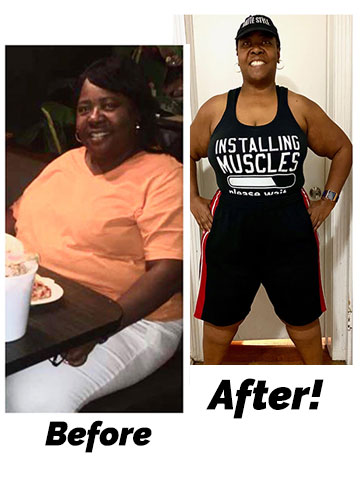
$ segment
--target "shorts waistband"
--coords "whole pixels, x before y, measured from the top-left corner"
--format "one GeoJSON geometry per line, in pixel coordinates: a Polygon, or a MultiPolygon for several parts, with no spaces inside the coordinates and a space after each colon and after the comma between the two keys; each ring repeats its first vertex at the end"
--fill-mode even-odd
{"type": "Polygon", "coordinates": [[[220,199],[221,203],[235,206],[238,208],[259,208],[263,209],[274,208],[282,207],[290,204],[299,202],[304,202],[302,194],[300,190],[297,192],[283,196],[278,195],[274,196],[259,197],[238,195],[234,194],[230,194],[226,192],[221,192],[220,199]]]}

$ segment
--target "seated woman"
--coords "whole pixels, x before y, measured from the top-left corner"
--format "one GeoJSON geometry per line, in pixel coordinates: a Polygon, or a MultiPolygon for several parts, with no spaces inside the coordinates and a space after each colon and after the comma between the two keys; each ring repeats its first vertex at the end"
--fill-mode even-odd
{"type": "Polygon", "coordinates": [[[175,352],[182,332],[182,166],[173,158],[159,151],[155,119],[156,103],[138,66],[127,58],[117,57],[98,60],[81,75],[77,90],[76,136],[83,146],[65,153],[47,166],[11,208],[11,214],[7,219],[7,232],[16,234],[27,250],[39,252],[41,265],[76,281],[117,301],[123,310],[121,324],[127,327],[100,344],[91,343],[64,353],[65,361],[56,368],[46,361],[7,377],[6,394],[6,408],[8,412],[74,412],[90,401],[140,381],[165,363],[175,352]]]}

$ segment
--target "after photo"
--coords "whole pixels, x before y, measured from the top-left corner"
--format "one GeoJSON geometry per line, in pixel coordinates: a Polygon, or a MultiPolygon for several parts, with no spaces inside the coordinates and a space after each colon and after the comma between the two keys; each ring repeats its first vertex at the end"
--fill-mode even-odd
{"type": "Polygon", "coordinates": [[[279,364],[352,364],[351,192],[352,151],[351,139],[352,16],[310,15],[247,15],[220,16],[195,15],[186,17],[188,40],[191,45],[192,112],[190,166],[191,242],[191,363],[196,365],[279,364]]]}

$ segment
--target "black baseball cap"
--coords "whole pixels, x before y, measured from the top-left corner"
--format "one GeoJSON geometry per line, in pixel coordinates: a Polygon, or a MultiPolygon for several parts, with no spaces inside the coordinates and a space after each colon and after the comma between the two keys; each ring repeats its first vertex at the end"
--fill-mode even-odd
{"type": "Polygon", "coordinates": [[[256,31],[263,31],[272,34],[277,40],[280,48],[280,41],[277,29],[270,18],[266,16],[262,15],[252,15],[248,16],[240,26],[235,39],[237,43],[237,41],[241,38],[250,33],[256,31]]]}

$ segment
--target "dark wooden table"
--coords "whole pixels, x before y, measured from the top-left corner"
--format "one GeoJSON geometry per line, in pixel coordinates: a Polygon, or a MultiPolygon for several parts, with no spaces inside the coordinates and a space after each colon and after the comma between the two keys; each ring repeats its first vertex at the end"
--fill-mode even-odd
{"type": "Polygon", "coordinates": [[[38,273],[42,276],[51,278],[65,290],[62,298],[52,303],[32,306],[30,310],[28,327],[25,336],[18,340],[6,343],[6,376],[62,353],[73,347],[79,346],[88,342],[108,336],[119,329],[119,319],[121,315],[121,310],[118,304],[106,297],[67,278],[61,276],[40,266],[38,273]]]}

